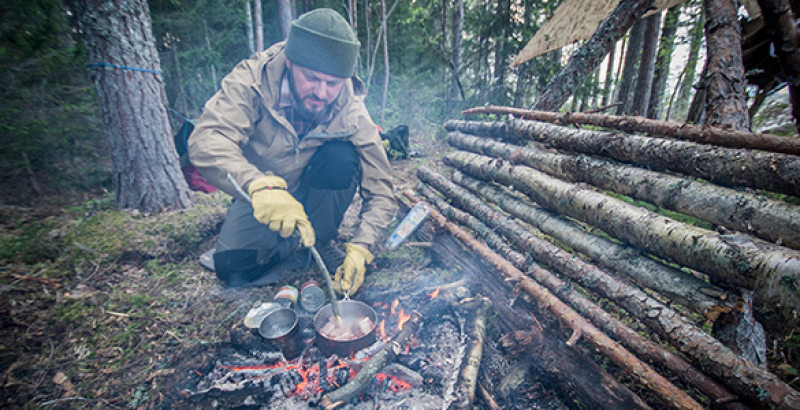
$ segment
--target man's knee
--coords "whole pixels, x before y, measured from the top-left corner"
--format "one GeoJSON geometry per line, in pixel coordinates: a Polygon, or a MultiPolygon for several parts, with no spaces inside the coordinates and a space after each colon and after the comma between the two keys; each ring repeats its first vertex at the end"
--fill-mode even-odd
{"type": "Polygon", "coordinates": [[[360,159],[352,143],[343,141],[331,141],[322,145],[313,156],[305,171],[305,178],[311,188],[329,190],[345,190],[352,187],[360,173],[360,159]]]}

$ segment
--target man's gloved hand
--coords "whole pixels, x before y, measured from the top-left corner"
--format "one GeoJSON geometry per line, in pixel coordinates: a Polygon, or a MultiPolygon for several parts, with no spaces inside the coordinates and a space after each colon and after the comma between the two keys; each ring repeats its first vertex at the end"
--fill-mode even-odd
{"type": "Polygon", "coordinates": [[[363,283],[366,269],[366,264],[372,262],[374,257],[370,251],[362,246],[352,243],[345,243],[346,257],[342,265],[336,271],[333,286],[336,291],[340,293],[344,292],[355,293],[363,283]]]}
{"type": "Polygon", "coordinates": [[[304,247],[312,247],[315,243],[315,233],[301,203],[294,198],[287,190],[287,184],[283,178],[272,175],[268,175],[255,179],[248,187],[254,211],[254,217],[261,223],[267,225],[272,231],[279,232],[282,238],[288,238],[297,229],[304,247]]]}

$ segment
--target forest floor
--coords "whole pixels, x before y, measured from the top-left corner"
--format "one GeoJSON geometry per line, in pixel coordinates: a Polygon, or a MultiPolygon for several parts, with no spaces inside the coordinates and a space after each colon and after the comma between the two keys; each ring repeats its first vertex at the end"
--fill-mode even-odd
{"type": "MultiPolygon", "coordinates": [[[[277,287],[288,284],[298,286],[310,278],[323,281],[313,269],[287,283],[253,289],[225,288],[213,273],[199,266],[198,255],[213,247],[230,200],[225,193],[195,194],[195,205],[190,209],[151,215],[114,209],[112,197],[95,198],[76,206],[59,205],[59,198],[43,199],[36,208],[0,205],[0,407],[5,409],[122,408],[146,409],[167,407],[171,392],[166,391],[175,371],[175,361],[200,347],[227,342],[230,327],[239,322],[256,302],[272,300],[277,287]]],[[[422,156],[392,162],[397,192],[414,186],[416,167],[438,163],[446,146],[442,138],[411,130],[411,147],[422,156]]],[[[377,263],[392,263],[392,275],[381,275],[380,270],[368,277],[365,286],[395,286],[407,272],[410,278],[417,270],[421,258],[398,251],[378,256],[377,263]]],[[[343,241],[351,234],[358,206],[356,201],[344,219],[339,240],[343,241]]]]}

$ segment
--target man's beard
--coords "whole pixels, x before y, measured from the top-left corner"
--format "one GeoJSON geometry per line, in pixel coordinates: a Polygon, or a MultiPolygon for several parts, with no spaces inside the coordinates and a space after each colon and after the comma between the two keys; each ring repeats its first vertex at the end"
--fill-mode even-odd
{"type": "MultiPolygon", "coordinates": [[[[319,111],[313,112],[306,108],[304,101],[297,92],[294,77],[294,72],[290,70],[288,75],[290,90],[293,100],[293,108],[295,112],[301,116],[304,121],[314,124],[319,124],[331,108],[331,104],[326,103],[319,111]]],[[[308,98],[316,99],[313,94],[309,94],[308,98]]]]}

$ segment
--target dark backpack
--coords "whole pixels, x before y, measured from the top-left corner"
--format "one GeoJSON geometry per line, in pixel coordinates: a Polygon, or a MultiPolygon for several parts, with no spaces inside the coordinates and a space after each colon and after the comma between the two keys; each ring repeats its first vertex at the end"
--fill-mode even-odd
{"type": "Polygon", "coordinates": [[[400,125],[386,132],[381,132],[381,138],[385,148],[390,159],[405,159],[409,157],[409,129],[407,125],[400,125]]]}
{"type": "Polygon", "coordinates": [[[174,137],[174,145],[179,156],[181,169],[188,185],[193,190],[208,193],[212,193],[218,189],[209,183],[190,162],[188,154],[188,141],[194,128],[195,120],[184,119],[184,122],[174,137]]]}

